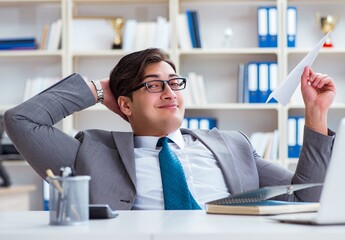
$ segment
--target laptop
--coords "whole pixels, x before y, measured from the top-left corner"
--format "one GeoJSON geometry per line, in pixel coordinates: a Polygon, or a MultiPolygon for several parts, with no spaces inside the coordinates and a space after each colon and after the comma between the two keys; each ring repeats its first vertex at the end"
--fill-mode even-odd
{"type": "Polygon", "coordinates": [[[345,155],[344,151],[345,145],[345,118],[343,118],[339,126],[336,136],[330,163],[329,164],[325,179],[324,185],[322,191],[320,201],[320,207],[318,211],[313,213],[303,213],[280,215],[269,218],[281,222],[308,224],[320,225],[339,224],[345,224],[345,155]]]}

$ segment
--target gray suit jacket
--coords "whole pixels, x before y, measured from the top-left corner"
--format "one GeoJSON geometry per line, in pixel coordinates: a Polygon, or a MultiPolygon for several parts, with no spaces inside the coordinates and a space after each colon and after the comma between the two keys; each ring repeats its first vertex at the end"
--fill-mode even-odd
{"type": "MultiPolygon", "coordinates": [[[[127,210],[132,208],[136,194],[136,180],[133,135],[131,132],[112,132],[101,130],[87,130],[78,133],[75,138],[69,136],[52,126],[63,118],[73,113],[84,109],[95,104],[95,100],[85,81],[77,74],[73,74],[29,100],[5,112],[5,128],[9,136],[21,154],[40,176],[44,179],[46,169],[51,168],[55,174],[59,172],[60,167],[72,166],[78,175],[90,175],[90,203],[108,203],[112,208],[127,210]]],[[[190,134],[201,141],[216,157],[224,177],[227,186],[231,195],[265,186],[295,183],[308,183],[323,182],[331,154],[334,136],[325,136],[305,128],[304,143],[296,172],[292,173],[281,167],[258,156],[246,136],[238,131],[221,131],[214,129],[207,131],[182,129],[182,134],[190,134]]],[[[291,196],[281,196],[280,199],[292,201],[319,201],[320,187],[300,191],[291,196]]]]}

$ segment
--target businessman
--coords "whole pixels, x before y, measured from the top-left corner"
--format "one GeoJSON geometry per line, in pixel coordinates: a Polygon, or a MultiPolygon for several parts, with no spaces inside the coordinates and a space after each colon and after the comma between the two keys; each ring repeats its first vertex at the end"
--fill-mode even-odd
{"type": "MultiPolygon", "coordinates": [[[[109,79],[86,83],[80,75],[74,74],[62,80],[57,84],[5,113],[5,127],[9,136],[21,154],[40,176],[45,179],[45,170],[49,168],[58,174],[60,167],[71,166],[77,175],[90,175],[90,203],[108,203],[112,208],[121,210],[140,209],[203,209],[205,202],[265,186],[323,182],[331,154],[335,133],[327,128],[327,112],[334,99],[336,90],[332,79],[327,75],[315,73],[306,66],[301,77],[301,88],[305,105],[305,122],[304,141],[297,169],[293,173],[271,162],[262,159],[255,151],[246,136],[239,131],[201,130],[180,129],[185,111],[182,92],[188,82],[176,73],[175,65],[171,62],[166,54],[158,49],[152,48],[129,54],[122,58],[110,73],[109,79]],[[92,106],[98,102],[103,104],[111,111],[118,114],[131,124],[133,132],[112,132],[100,130],[89,130],[81,131],[73,138],[52,126],[68,115],[92,106]],[[193,203],[191,208],[167,207],[169,200],[165,198],[165,190],[160,152],[165,147],[158,144],[160,138],[166,136],[170,139],[166,141],[182,168],[183,176],[193,203]]],[[[284,195],[276,199],[290,201],[318,201],[320,196],[320,187],[299,191],[291,195],[284,195]]],[[[170,174],[178,171],[169,167],[170,174]]],[[[172,195],[180,195],[180,191],[172,195]]]]}

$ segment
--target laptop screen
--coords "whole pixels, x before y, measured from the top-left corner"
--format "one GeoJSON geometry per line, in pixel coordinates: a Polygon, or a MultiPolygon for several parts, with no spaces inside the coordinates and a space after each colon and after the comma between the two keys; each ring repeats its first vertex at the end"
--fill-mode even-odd
{"type": "Polygon", "coordinates": [[[336,135],[332,153],[331,160],[329,164],[323,188],[321,195],[320,203],[320,207],[317,218],[319,222],[345,222],[345,159],[345,155],[344,151],[345,147],[345,117],[341,121],[336,135]]]}

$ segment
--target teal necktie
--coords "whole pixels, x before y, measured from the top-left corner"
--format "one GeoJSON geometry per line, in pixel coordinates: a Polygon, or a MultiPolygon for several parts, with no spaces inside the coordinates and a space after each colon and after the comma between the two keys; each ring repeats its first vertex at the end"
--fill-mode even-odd
{"type": "Polygon", "coordinates": [[[191,194],[188,188],[184,172],[181,164],[178,158],[173,151],[169,148],[168,141],[172,141],[168,138],[164,137],[159,139],[157,146],[163,146],[159,154],[159,159],[161,174],[163,188],[164,202],[166,210],[186,210],[201,209],[191,194]]]}

